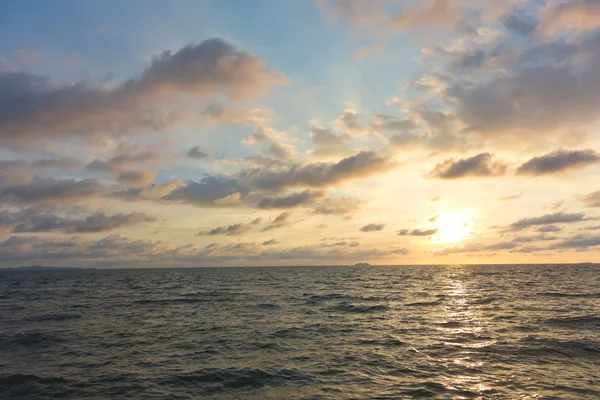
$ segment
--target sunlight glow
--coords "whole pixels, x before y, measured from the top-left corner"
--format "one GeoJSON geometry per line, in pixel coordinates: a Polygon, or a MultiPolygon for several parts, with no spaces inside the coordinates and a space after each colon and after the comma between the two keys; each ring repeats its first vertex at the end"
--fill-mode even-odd
{"type": "Polygon", "coordinates": [[[471,233],[472,222],[470,220],[470,216],[468,213],[461,211],[454,211],[440,214],[436,220],[435,225],[439,232],[433,237],[433,241],[440,244],[447,243],[455,243],[460,242],[468,238],[471,233]]]}

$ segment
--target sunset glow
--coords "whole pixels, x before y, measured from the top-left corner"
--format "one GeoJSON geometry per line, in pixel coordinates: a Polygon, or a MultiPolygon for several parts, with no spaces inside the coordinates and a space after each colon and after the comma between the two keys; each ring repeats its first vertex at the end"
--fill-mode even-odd
{"type": "Polygon", "coordinates": [[[0,265],[30,264],[99,267],[254,266],[355,264],[456,264],[493,262],[518,263],[585,262],[600,258],[600,140],[599,133],[600,59],[598,7],[590,1],[353,0],[239,1],[115,2],[71,1],[58,13],[52,2],[33,1],[35,8],[16,1],[0,15],[0,265]]]}

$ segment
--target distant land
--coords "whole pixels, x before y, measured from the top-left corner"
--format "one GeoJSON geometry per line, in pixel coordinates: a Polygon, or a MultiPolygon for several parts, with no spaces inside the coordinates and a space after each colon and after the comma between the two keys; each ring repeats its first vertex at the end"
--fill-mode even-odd
{"type": "Polygon", "coordinates": [[[39,266],[21,266],[19,267],[0,268],[0,271],[36,271],[59,270],[73,270],[92,269],[96,269],[94,268],[89,268],[67,267],[61,267],[39,266]]]}
{"type": "Polygon", "coordinates": [[[360,267],[370,267],[371,265],[371,264],[364,262],[361,262],[357,263],[353,266],[360,267]]]}

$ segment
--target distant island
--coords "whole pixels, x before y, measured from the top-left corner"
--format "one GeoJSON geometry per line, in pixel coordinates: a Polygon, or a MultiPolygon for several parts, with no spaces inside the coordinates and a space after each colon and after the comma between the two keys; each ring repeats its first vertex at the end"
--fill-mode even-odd
{"type": "Polygon", "coordinates": [[[358,267],[370,267],[371,265],[371,264],[364,262],[359,262],[361,263],[357,263],[353,266],[358,267]]]}
{"type": "Polygon", "coordinates": [[[59,270],[77,270],[88,269],[92,270],[96,268],[90,268],[68,267],[61,267],[39,266],[20,266],[18,267],[0,268],[0,271],[36,271],[59,270]]]}

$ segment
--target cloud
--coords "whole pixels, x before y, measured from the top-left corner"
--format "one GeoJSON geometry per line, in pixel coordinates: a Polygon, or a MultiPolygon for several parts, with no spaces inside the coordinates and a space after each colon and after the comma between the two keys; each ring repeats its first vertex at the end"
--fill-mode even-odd
{"type": "Polygon", "coordinates": [[[295,158],[296,148],[292,145],[276,141],[274,141],[268,149],[268,153],[272,156],[277,159],[284,160],[290,160],[295,158]]]}
{"type": "Polygon", "coordinates": [[[598,226],[589,226],[582,228],[578,229],[581,231],[591,231],[600,230],[600,225],[596,225],[598,226]]]}
{"type": "Polygon", "coordinates": [[[0,224],[3,228],[15,233],[49,232],[78,233],[95,233],[108,231],[138,224],[154,222],[156,218],[143,213],[136,212],[127,214],[121,213],[110,215],[100,212],[81,218],[63,217],[43,210],[37,207],[32,207],[13,213],[6,211],[0,211],[0,224]]]}
{"type": "Polygon", "coordinates": [[[132,261],[136,264],[152,261],[171,253],[175,248],[171,245],[161,241],[139,240],[132,239],[119,235],[113,235],[97,240],[85,240],[79,237],[74,237],[66,239],[62,239],[31,236],[12,236],[0,243],[0,257],[4,262],[17,261],[34,261],[38,260],[46,262],[56,260],[63,266],[70,260],[74,260],[75,264],[80,266],[82,261],[94,261],[93,265],[98,266],[98,262],[109,262],[114,266],[123,266],[125,262],[132,261]]]}
{"type": "Polygon", "coordinates": [[[269,246],[279,244],[279,243],[280,242],[275,239],[272,239],[265,241],[262,243],[264,247],[265,246],[269,246]]]}
{"type": "Polygon", "coordinates": [[[328,17],[334,21],[340,20],[354,28],[357,28],[377,22],[383,17],[385,0],[371,0],[367,1],[361,0],[317,0],[316,3],[327,13],[328,17]]]}
{"type": "Polygon", "coordinates": [[[554,232],[558,232],[562,231],[562,228],[559,227],[554,225],[548,225],[546,226],[541,226],[536,229],[538,232],[549,233],[554,232]]]}
{"type": "Polygon", "coordinates": [[[530,18],[530,17],[519,10],[514,9],[512,12],[506,15],[502,18],[502,22],[505,28],[513,32],[523,36],[527,35],[533,32],[537,28],[537,23],[530,18]]]}
{"type": "Polygon", "coordinates": [[[46,178],[34,177],[32,181],[25,184],[12,185],[0,187],[0,202],[12,202],[20,204],[29,204],[47,202],[61,202],[66,203],[96,196],[106,191],[106,188],[96,179],[86,179],[82,180],[46,178]]]}
{"type": "Polygon", "coordinates": [[[517,243],[527,243],[543,241],[550,241],[555,240],[558,238],[554,236],[547,236],[544,234],[539,234],[541,235],[527,236],[520,236],[513,239],[512,238],[512,242],[517,243]]]}
{"type": "Polygon", "coordinates": [[[133,187],[144,187],[150,185],[154,180],[156,176],[156,172],[146,171],[124,171],[119,174],[117,180],[120,184],[133,187]]]}
{"type": "Polygon", "coordinates": [[[165,103],[175,95],[209,98],[223,95],[232,101],[239,101],[249,97],[265,93],[271,86],[288,83],[283,74],[265,68],[262,61],[250,53],[236,50],[233,46],[220,39],[209,39],[197,45],[188,45],[174,52],[167,51],[155,56],[142,73],[120,84],[97,83],[88,81],[60,84],[47,77],[21,72],[0,71],[0,135],[4,145],[35,144],[61,137],[83,137],[98,134],[119,136],[135,132],[159,131],[182,118],[181,110],[166,107],[165,103]]]}
{"type": "Polygon", "coordinates": [[[545,155],[533,158],[520,166],[517,170],[517,175],[525,175],[534,176],[554,174],[569,172],[574,170],[583,168],[590,165],[600,163],[600,155],[592,150],[586,150],[570,151],[561,149],[545,155]]]}
{"type": "Polygon", "coordinates": [[[198,159],[204,159],[209,157],[213,154],[211,150],[202,149],[199,145],[194,147],[190,148],[186,154],[187,158],[198,159]]]}
{"type": "Polygon", "coordinates": [[[263,227],[262,231],[264,232],[292,225],[292,223],[290,220],[292,213],[288,212],[284,212],[275,217],[275,219],[269,222],[263,227]]]}
{"type": "Polygon", "coordinates": [[[120,149],[122,153],[108,159],[102,160],[95,160],[89,163],[86,167],[87,170],[92,171],[117,172],[130,169],[139,165],[155,165],[161,159],[162,155],[159,149],[155,146],[151,146],[141,151],[136,151],[130,152],[129,149],[120,149]]]}
{"type": "Polygon", "coordinates": [[[523,193],[519,193],[521,194],[507,196],[501,197],[500,200],[506,201],[519,199],[520,198],[523,196],[523,193]]]}
{"type": "Polygon", "coordinates": [[[200,207],[229,207],[237,204],[246,197],[249,191],[246,187],[241,186],[235,178],[224,176],[206,176],[197,181],[189,181],[185,182],[179,179],[163,183],[155,183],[142,188],[135,188],[113,192],[110,196],[128,201],[151,200],[166,203],[190,204],[200,207]]]}
{"type": "Polygon", "coordinates": [[[401,236],[415,236],[422,237],[431,236],[435,235],[438,231],[438,229],[430,229],[424,230],[416,229],[412,230],[406,229],[401,229],[398,234],[401,236]]]}
{"type": "Polygon", "coordinates": [[[583,249],[591,247],[595,247],[600,246],[600,235],[579,234],[566,239],[554,244],[549,247],[552,249],[572,249],[570,248],[579,249],[583,249]]]}
{"type": "Polygon", "coordinates": [[[454,159],[456,158],[447,159],[443,162],[438,164],[428,175],[429,178],[446,179],[456,179],[468,177],[495,177],[504,175],[507,169],[507,165],[501,160],[493,161],[493,155],[487,153],[483,153],[472,157],[464,159],[454,159]]]}
{"type": "Polygon", "coordinates": [[[596,191],[588,194],[581,198],[586,207],[600,207],[600,191],[596,191]]]}
{"type": "Polygon", "coordinates": [[[419,29],[444,28],[451,29],[455,27],[462,17],[462,14],[455,9],[456,2],[449,0],[427,0],[423,1],[419,1],[418,5],[408,6],[402,13],[392,17],[387,24],[387,30],[403,29],[419,29]]]}
{"type": "Polygon", "coordinates": [[[442,249],[433,253],[434,255],[439,256],[466,253],[474,253],[478,252],[491,251],[508,250],[515,249],[516,244],[512,242],[501,242],[487,245],[479,243],[468,243],[463,245],[459,245],[442,249]]]}
{"type": "Polygon", "coordinates": [[[252,228],[250,224],[246,224],[238,223],[239,224],[234,224],[227,226],[223,226],[211,229],[208,231],[199,233],[195,236],[202,236],[206,235],[211,236],[218,235],[237,236],[242,235],[250,231],[252,228]]]}
{"type": "Polygon", "coordinates": [[[482,138],[500,140],[514,147],[544,139],[564,133],[564,129],[572,129],[590,124],[598,118],[594,106],[600,99],[599,67],[600,49],[593,33],[568,40],[560,36],[548,41],[528,41],[521,43],[521,47],[510,46],[510,37],[501,46],[497,40],[479,43],[486,54],[492,54],[481,67],[478,79],[467,79],[461,74],[445,75],[443,82],[434,89],[454,110],[466,133],[475,134],[482,138]]]}
{"type": "Polygon", "coordinates": [[[334,133],[329,129],[319,126],[312,125],[310,131],[311,140],[315,147],[313,154],[319,156],[348,155],[354,153],[350,143],[350,136],[347,134],[338,135],[334,133]]]}
{"type": "Polygon", "coordinates": [[[325,199],[315,206],[313,211],[317,214],[332,215],[338,215],[351,214],[357,211],[363,203],[362,200],[348,197],[335,197],[325,199]]]}
{"type": "Polygon", "coordinates": [[[5,185],[16,184],[21,184],[32,180],[36,173],[43,172],[67,171],[76,169],[82,166],[82,162],[72,158],[49,158],[47,159],[41,159],[33,161],[11,160],[0,161],[0,182],[5,185]]]}
{"type": "Polygon", "coordinates": [[[417,127],[416,123],[410,119],[398,119],[394,117],[378,114],[374,114],[371,123],[371,127],[376,130],[383,131],[390,131],[405,132],[413,130],[417,127]]]}
{"type": "Polygon", "coordinates": [[[281,196],[267,196],[262,198],[257,204],[258,208],[268,209],[273,208],[291,208],[307,204],[325,196],[324,191],[317,191],[306,190],[299,192],[295,192],[281,196]]]}
{"type": "Polygon", "coordinates": [[[257,189],[276,190],[289,187],[320,187],[333,186],[348,181],[367,177],[390,170],[394,165],[389,159],[381,157],[374,152],[364,151],[353,156],[347,157],[336,163],[312,163],[304,165],[296,165],[285,169],[271,170],[260,169],[247,171],[240,178],[250,186],[257,189]]]}
{"type": "Polygon", "coordinates": [[[295,264],[294,260],[305,265],[309,263],[333,263],[337,265],[343,261],[354,262],[367,259],[381,259],[410,254],[407,249],[399,247],[375,248],[357,247],[351,242],[346,246],[324,248],[318,244],[284,248],[277,246],[261,246],[260,243],[244,242],[231,243],[223,246],[215,243],[205,246],[190,244],[178,246],[163,241],[137,240],[118,235],[113,235],[97,240],[88,240],[81,237],[61,238],[14,236],[0,242],[0,259],[3,265],[10,265],[15,262],[22,263],[41,263],[60,266],[135,267],[143,263],[161,266],[210,265],[236,265],[252,263],[261,265],[274,264],[278,265],[295,264]]]}
{"type": "Polygon", "coordinates": [[[249,190],[240,184],[237,179],[231,177],[221,176],[207,176],[198,181],[188,181],[159,199],[166,201],[189,204],[200,206],[208,206],[215,205],[217,201],[223,199],[236,193],[240,193],[242,198],[247,194],[249,190]]]}
{"type": "Polygon", "coordinates": [[[586,219],[584,213],[572,213],[556,212],[558,213],[548,214],[538,217],[534,217],[524,218],[517,221],[511,224],[510,227],[513,230],[519,230],[527,228],[533,226],[544,225],[548,225],[560,223],[573,223],[582,221],[586,219]]]}
{"type": "Polygon", "coordinates": [[[16,171],[21,172],[53,170],[54,169],[64,171],[72,170],[78,168],[82,165],[81,161],[71,158],[56,158],[54,159],[41,159],[29,162],[21,160],[14,160],[0,161],[0,173],[5,173],[9,174],[16,171]]]}
{"type": "Polygon", "coordinates": [[[360,231],[364,232],[368,232],[381,231],[385,228],[386,224],[383,224],[371,223],[360,228],[360,231]]]}
{"type": "Polygon", "coordinates": [[[540,30],[547,34],[553,34],[565,28],[578,31],[593,29],[600,27],[600,3],[596,0],[581,0],[562,3],[555,3],[546,7],[541,15],[540,30]]]}

